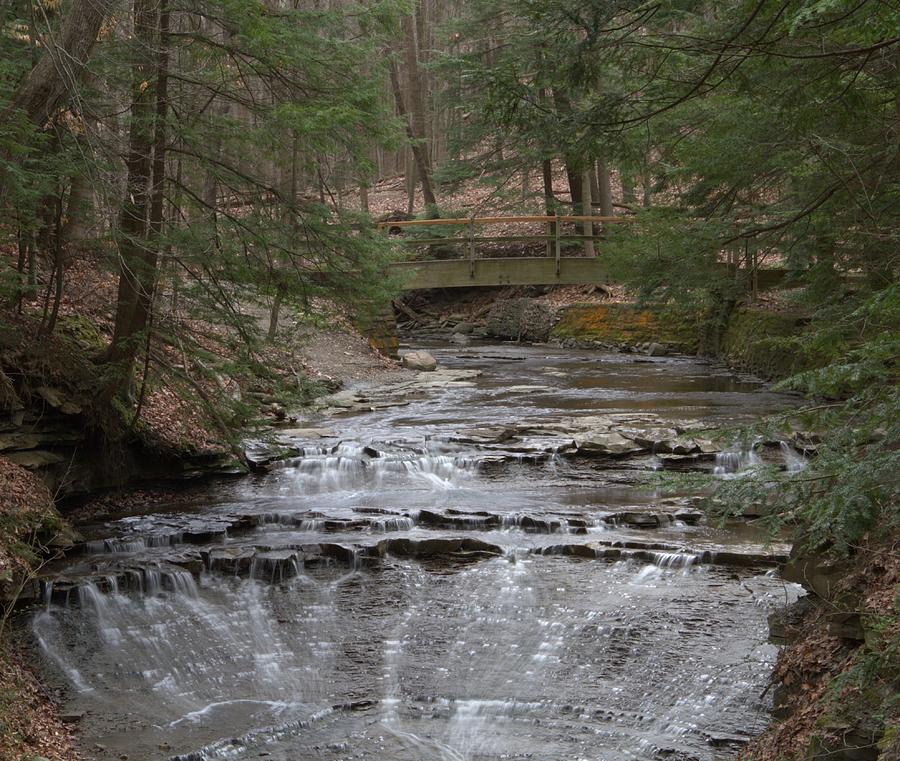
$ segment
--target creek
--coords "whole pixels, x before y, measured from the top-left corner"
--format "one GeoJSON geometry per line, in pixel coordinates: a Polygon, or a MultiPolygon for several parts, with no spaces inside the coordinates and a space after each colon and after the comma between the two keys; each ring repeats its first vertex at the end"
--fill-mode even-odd
{"type": "Polygon", "coordinates": [[[262,475],[211,486],[197,505],[138,514],[86,528],[86,546],[44,573],[44,603],[29,620],[45,674],[66,691],[66,710],[79,713],[83,752],[98,759],[227,759],[412,761],[690,759],[728,759],[769,721],[765,690],[777,650],[767,643],[767,614],[799,593],[776,576],[777,564],[790,547],[770,542],[748,522],[708,525],[691,490],[658,492],[644,480],[650,470],[699,470],[734,478],[763,459],[794,470],[804,463],[789,444],[716,450],[704,429],[748,422],[797,403],[755,381],[699,360],[568,351],[546,346],[474,346],[432,349],[443,369],[388,388],[346,391],[283,438],[299,452],[262,475]]]}

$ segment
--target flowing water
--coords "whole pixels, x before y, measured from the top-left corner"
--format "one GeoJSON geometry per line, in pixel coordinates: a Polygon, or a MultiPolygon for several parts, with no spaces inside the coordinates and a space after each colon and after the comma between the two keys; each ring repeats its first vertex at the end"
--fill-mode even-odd
{"type": "Polygon", "coordinates": [[[47,573],[44,605],[31,622],[48,674],[65,687],[68,709],[84,712],[80,735],[87,755],[102,759],[299,759],[395,761],[725,759],[767,722],[764,693],[776,650],[766,642],[768,612],[797,594],[773,572],[785,546],[767,546],[753,528],[741,523],[722,528],[705,525],[691,493],[659,494],[641,484],[644,472],[661,469],[699,469],[734,478],[766,457],[783,457],[786,470],[803,467],[797,451],[729,450],[683,456],[653,447],[617,458],[577,456],[566,428],[572,417],[606,415],[624,423],[663,426],[731,425],[794,403],[754,382],[693,360],[598,355],[536,347],[471,347],[435,352],[443,367],[473,371],[373,399],[371,407],[311,421],[334,431],[296,432],[298,453],[266,475],[218,486],[192,511],[162,510],[90,528],[85,550],[47,573]]]}

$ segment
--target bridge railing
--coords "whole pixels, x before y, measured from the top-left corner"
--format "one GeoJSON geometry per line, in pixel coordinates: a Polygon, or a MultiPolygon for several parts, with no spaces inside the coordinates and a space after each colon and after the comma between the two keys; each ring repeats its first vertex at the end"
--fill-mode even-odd
{"type": "Polygon", "coordinates": [[[520,242],[525,243],[545,242],[546,255],[555,257],[557,274],[559,274],[563,242],[579,241],[584,242],[598,240],[602,234],[596,232],[595,225],[618,224],[631,222],[633,218],[628,217],[589,215],[536,215],[532,216],[477,217],[446,219],[423,219],[379,222],[376,227],[387,230],[437,226],[456,226],[464,228],[467,233],[463,236],[424,238],[411,238],[401,241],[405,246],[466,245],[470,266],[470,273],[474,273],[476,257],[476,243],[520,242]],[[485,226],[536,223],[545,224],[546,234],[534,234],[491,236],[476,236],[476,228],[485,226]],[[566,223],[582,223],[586,231],[579,234],[563,233],[562,226],[566,223]]]}

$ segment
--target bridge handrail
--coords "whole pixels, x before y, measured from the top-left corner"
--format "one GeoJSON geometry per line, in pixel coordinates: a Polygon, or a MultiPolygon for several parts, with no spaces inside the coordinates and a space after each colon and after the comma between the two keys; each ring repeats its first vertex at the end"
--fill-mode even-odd
{"type": "Polygon", "coordinates": [[[529,222],[542,223],[575,222],[625,223],[634,221],[634,217],[581,215],[562,215],[558,216],[546,215],[529,216],[477,217],[446,219],[421,219],[379,222],[375,224],[377,228],[391,227],[406,227],[440,225],[485,225],[509,223],[525,223],[529,222]]]}
{"type": "MultiPolygon", "coordinates": [[[[562,241],[571,236],[563,236],[560,222],[585,222],[585,236],[578,236],[591,247],[596,236],[592,223],[620,223],[632,221],[632,218],[624,217],[596,215],[526,215],[522,216],[488,217],[476,217],[449,219],[424,219],[377,223],[377,229],[404,227],[443,225],[457,225],[468,229],[468,236],[458,242],[467,244],[470,276],[474,278],[476,257],[475,246],[477,239],[474,231],[475,225],[486,225],[512,223],[543,223],[548,225],[548,236],[517,236],[524,239],[541,238],[546,241],[547,255],[555,257],[557,277],[560,273],[562,241]]],[[[408,243],[419,245],[433,242],[409,240],[408,243]]]]}

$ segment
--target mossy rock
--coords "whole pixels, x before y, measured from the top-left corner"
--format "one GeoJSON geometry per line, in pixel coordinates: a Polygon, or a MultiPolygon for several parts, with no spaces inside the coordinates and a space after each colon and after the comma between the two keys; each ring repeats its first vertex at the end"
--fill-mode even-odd
{"type": "Polygon", "coordinates": [[[782,378],[812,366],[813,360],[805,356],[801,343],[801,337],[806,328],[804,319],[796,314],[789,314],[749,307],[734,310],[721,341],[720,353],[725,360],[743,370],[768,378],[782,378]]]}
{"type": "Polygon", "coordinates": [[[72,315],[59,318],[58,329],[60,336],[73,341],[83,350],[91,352],[104,349],[108,341],[91,318],[81,315],[72,315]]]}
{"type": "Polygon", "coordinates": [[[671,345],[682,351],[696,351],[699,344],[698,315],[672,307],[652,309],[640,307],[634,304],[618,304],[576,304],[560,310],[557,322],[551,332],[551,338],[633,344],[651,342],[659,342],[671,345]]]}

